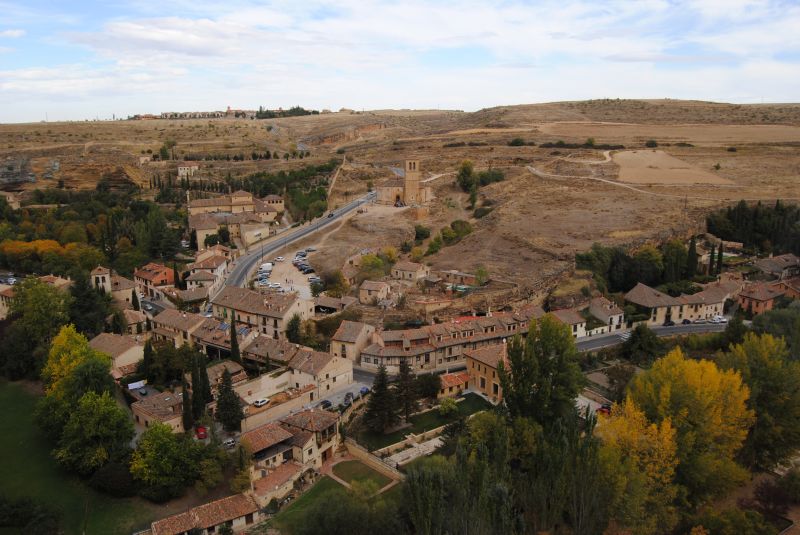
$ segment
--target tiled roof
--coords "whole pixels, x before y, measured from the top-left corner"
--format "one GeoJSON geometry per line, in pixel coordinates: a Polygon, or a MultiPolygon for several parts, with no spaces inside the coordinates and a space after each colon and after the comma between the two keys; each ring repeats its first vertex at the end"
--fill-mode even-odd
{"type": "Polygon", "coordinates": [[[681,303],[677,299],[652,288],[639,282],[634,288],[627,293],[624,297],[626,301],[648,308],[653,308],[677,305],[681,303]]]}
{"type": "Polygon", "coordinates": [[[461,387],[468,383],[469,379],[469,374],[465,371],[454,373],[447,373],[440,376],[441,388],[446,390],[450,387],[461,387]]]}
{"type": "Polygon", "coordinates": [[[241,435],[241,442],[246,445],[250,452],[254,454],[282,442],[292,438],[292,433],[274,422],[260,426],[241,435]]]}
{"type": "Polygon", "coordinates": [[[110,333],[102,333],[93,338],[89,343],[90,347],[96,350],[109,355],[113,358],[117,358],[128,350],[138,347],[142,347],[129,337],[110,333]]]}
{"type": "Polygon", "coordinates": [[[292,434],[292,438],[287,441],[287,443],[294,447],[304,448],[308,443],[314,436],[313,432],[302,430],[293,430],[286,429],[292,434]]]}
{"type": "Polygon", "coordinates": [[[216,230],[219,225],[217,220],[212,214],[205,213],[190,215],[189,218],[189,228],[199,230],[216,230]]]}
{"type": "Polygon", "coordinates": [[[157,418],[163,421],[171,419],[176,416],[181,416],[182,392],[175,393],[167,391],[145,397],[133,403],[132,408],[135,406],[157,418]]]}
{"type": "Polygon", "coordinates": [[[792,267],[800,266],[800,258],[790,253],[782,255],[757,260],[754,265],[763,271],[770,273],[781,273],[784,269],[792,267]]]}
{"type": "Polygon", "coordinates": [[[335,357],[329,353],[317,351],[299,351],[289,364],[291,368],[313,376],[315,376],[331,362],[335,357]]]}
{"type": "Polygon", "coordinates": [[[108,274],[110,273],[110,269],[104,267],[100,265],[97,266],[97,267],[93,269],[90,273],[91,276],[94,276],[108,274]]]}
{"type": "Polygon", "coordinates": [[[171,278],[171,269],[163,265],[151,262],[140,268],[135,270],[134,275],[136,277],[151,281],[157,277],[162,277],[162,276],[168,280],[171,278]]]}
{"type": "Polygon", "coordinates": [[[423,264],[407,261],[399,261],[391,268],[396,270],[405,271],[411,271],[415,272],[425,268],[423,264]]]}
{"type": "Polygon", "coordinates": [[[365,280],[362,283],[360,287],[361,290],[378,291],[382,290],[389,287],[389,286],[386,282],[365,280]]]}
{"type": "Polygon", "coordinates": [[[212,281],[216,279],[215,275],[208,271],[203,269],[201,269],[185,278],[186,281],[212,281]]]}
{"type": "Polygon", "coordinates": [[[177,514],[152,523],[151,526],[152,535],[178,535],[190,531],[196,527],[195,519],[191,511],[177,514]]]}
{"type": "Polygon", "coordinates": [[[592,299],[590,305],[594,307],[602,309],[606,314],[611,315],[619,315],[625,313],[616,304],[612,302],[604,296],[599,296],[592,299]]]}
{"type": "Polygon", "coordinates": [[[570,309],[562,309],[551,312],[558,320],[567,325],[578,325],[587,321],[578,313],[574,310],[570,309]]]}
{"type": "Polygon", "coordinates": [[[287,309],[291,307],[297,299],[297,294],[293,293],[287,294],[281,294],[274,292],[266,294],[262,294],[248,289],[231,286],[225,286],[222,290],[211,302],[216,305],[243,312],[272,317],[283,318],[287,309]]]}
{"type": "Polygon", "coordinates": [[[181,331],[190,331],[199,326],[206,318],[197,314],[187,312],[183,312],[170,308],[164,310],[153,318],[153,322],[158,325],[161,325],[181,331]]]}
{"type": "Polygon", "coordinates": [[[684,304],[692,305],[696,304],[699,305],[725,303],[724,302],[728,294],[727,290],[723,288],[710,286],[701,291],[691,295],[685,294],[681,295],[679,299],[684,304]]]}
{"type": "Polygon", "coordinates": [[[352,343],[356,342],[359,336],[364,330],[368,328],[367,324],[360,322],[355,322],[347,320],[343,320],[339,327],[333,336],[331,341],[335,341],[348,343],[352,343]]]}
{"type": "Polygon", "coordinates": [[[743,297],[759,301],[767,301],[783,295],[783,291],[780,290],[762,283],[756,283],[758,284],[753,284],[747,287],[740,292],[740,296],[743,297]]]}
{"type": "Polygon", "coordinates": [[[300,347],[285,340],[276,340],[272,338],[264,336],[257,336],[248,344],[242,347],[242,354],[251,355],[258,357],[262,360],[266,360],[268,358],[272,361],[287,364],[295,355],[300,349],[300,347]]]}
{"type": "MultiPolygon", "coordinates": [[[[229,349],[231,346],[231,328],[230,323],[225,322],[212,318],[205,318],[203,322],[192,334],[192,338],[197,341],[229,349]]],[[[249,333],[251,328],[244,324],[239,324],[236,328],[237,336],[240,346],[249,333]]]]}
{"type": "Polygon", "coordinates": [[[197,528],[204,529],[251,514],[256,512],[259,508],[254,499],[244,494],[238,494],[195,507],[191,511],[197,522],[197,528]]]}
{"type": "Polygon", "coordinates": [[[266,476],[253,481],[254,492],[258,495],[265,495],[272,492],[279,487],[292,480],[303,470],[303,466],[293,460],[282,464],[269,472],[266,476]]]}
{"type": "Polygon", "coordinates": [[[131,280],[116,274],[111,275],[111,287],[113,292],[114,291],[133,290],[135,287],[135,283],[131,280]]]}
{"type": "Polygon", "coordinates": [[[228,259],[223,255],[219,254],[204,259],[204,260],[190,264],[186,267],[190,270],[199,269],[216,269],[220,266],[227,263],[228,259]]]}
{"type": "Polygon", "coordinates": [[[335,424],[338,420],[338,415],[331,412],[319,409],[311,409],[290,415],[281,419],[282,422],[290,426],[313,432],[319,432],[324,430],[335,424]]]}
{"type": "Polygon", "coordinates": [[[126,309],[122,311],[126,321],[126,324],[130,325],[140,323],[144,323],[146,320],[146,316],[143,312],[130,309],[126,309]]]}
{"type": "Polygon", "coordinates": [[[194,289],[182,290],[177,290],[176,293],[177,297],[186,303],[191,302],[203,300],[208,297],[208,287],[199,287],[194,289]]]}
{"type": "Polygon", "coordinates": [[[473,350],[469,350],[465,351],[465,356],[473,359],[493,369],[497,368],[498,364],[501,360],[505,362],[507,361],[507,349],[506,344],[493,344],[473,350]]]}

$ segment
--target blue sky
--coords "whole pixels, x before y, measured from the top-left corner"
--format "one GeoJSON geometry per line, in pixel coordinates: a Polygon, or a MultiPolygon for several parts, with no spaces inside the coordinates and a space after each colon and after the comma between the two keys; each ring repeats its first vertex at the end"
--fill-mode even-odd
{"type": "Polygon", "coordinates": [[[495,105],[595,98],[683,98],[747,103],[796,101],[800,91],[800,1],[703,0],[555,1],[358,0],[214,1],[200,0],[16,1],[0,0],[0,122],[93,118],[174,111],[291,106],[297,104],[314,108],[444,108],[474,110],[495,105]]]}

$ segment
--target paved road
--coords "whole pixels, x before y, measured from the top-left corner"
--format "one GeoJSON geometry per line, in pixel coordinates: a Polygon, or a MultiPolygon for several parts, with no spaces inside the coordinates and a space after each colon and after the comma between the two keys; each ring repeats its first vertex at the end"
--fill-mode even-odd
{"type": "Polygon", "coordinates": [[[161,312],[166,308],[161,301],[141,300],[142,309],[145,313],[150,315],[151,317],[157,315],[161,312]],[[143,308],[145,304],[149,304],[152,306],[152,310],[148,311],[143,308]]]}
{"type": "Polygon", "coordinates": [[[363,197],[359,198],[332,212],[332,217],[323,216],[309,225],[285,232],[275,239],[263,245],[263,251],[261,246],[256,247],[252,246],[253,251],[237,259],[235,266],[228,276],[225,284],[229,286],[245,286],[248,274],[262,257],[262,250],[265,257],[287,245],[306,237],[335,222],[348,213],[362,205],[374,200],[376,193],[372,192],[363,197]]]}
{"type": "MultiPolygon", "coordinates": [[[[714,324],[709,323],[705,324],[676,325],[669,327],[665,327],[661,326],[652,328],[656,335],[661,337],[695,333],[702,333],[719,332],[724,331],[726,324],[714,324]]],[[[584,338],[576,342],[577,349],[580,351],[594,351],[599,349],[616,345],[622,343],[620,336],[621,333],[630,331],[620,331],[620,332],[588,338],[584,338]]]]}

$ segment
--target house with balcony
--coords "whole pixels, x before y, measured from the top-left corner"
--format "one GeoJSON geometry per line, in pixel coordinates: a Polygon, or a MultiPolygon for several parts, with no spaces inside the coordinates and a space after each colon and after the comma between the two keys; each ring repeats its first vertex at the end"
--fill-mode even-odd
{"type": "Polygon", "coordinates": [[[248,325],[261,334],[277,339],[284,338],[287,326],[292,317],[296,314],[302,320],[311,319],[314,314],[314,301],[301,298],[297,293],[283,293],[272,291],[261,292],[232,286],[224,286],[220,292],[211,301],[214,317],[224,321],[234,321],[248,325]]]}
{"type": "Polygon", "coordinates": [[[150,299],[163,299],[163,289],[174,285],[174,272],[172,268],[159,264],[151,262],[134,271],[134,282],[139,293],[150,299]]]}

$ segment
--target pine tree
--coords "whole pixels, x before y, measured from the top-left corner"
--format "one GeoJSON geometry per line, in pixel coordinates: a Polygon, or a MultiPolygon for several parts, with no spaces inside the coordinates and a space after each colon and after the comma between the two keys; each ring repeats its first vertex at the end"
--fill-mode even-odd
{"type": "Polygon", "coordinates": [[[232,319],[230,327],[230,340],[231,349],[230,353],[231,357],[231,360],[240,364],[242,363],[235,324],[235,321],[232,319]]]}
{"type": "Polygon", "coordinates": [[[176,263],[173,262],[173,272],[174,284],[175,288],[180,289],[182,289],[181,285],[181,281],[179,273],[177,269],[176,263]]]}
{"type": "Polygon", "coordinates": [[[226,368],[223,373],[222,380],[219,390],[217,405],[216,417],[222,424],[225,431],[229,432],[238,431],[241,426],[241,421],[244,417],[242,408],[238,397],[233,389],[230,372],[226,368]]]}
{"type": "Polygon", "coordinates": [[[194,419],[192,399],[185,378],[182,378],[182,423],[185,432],[188,432],[193,426],[195,419],[194,419]]]}
{"type": "Polygon", "coordinates": [[[143,351],[143,358],[139,366],[139,372],[147,378],[150,379],[150,369],[152,365],[153,361],[153,349],[151,341],[148,339],[145,344],[143,351]]]}
{"type": "Polygon", "coordinates": [[[694,235],[691,239],[687,256],[686,266],[685,273],[685,277],[690,280],[696,275],[697,271],[698,257],[697,255],[696,242],[694,235]]]}
{"type": "Polygon", "coordinates": [[[200,390],[203,399],[206,404],[214,400],[211,391],[207,368],[205,365],[204,357],[201,354],[199,357],[200,361],[199,370],[200,386],[200,390]]]}
{"type": "Polygon", "coordinates": [[[713,244],[710,252],[708,270],[707,275],[712,275],[715,273],[715,269],[714,265],[715,261],[716,248],[713,244]]]}
{"type": "Polygon", "coordinates": [[[202,382],[200,375],[200,365],[197,355],[192,360],[191,380],[194,393],[192,401],[192,410],[194,419],[197,420],[201,418],[204,413],[206,404],[203,393],[202,382]]]}
{"type": "Polygon", "coordinates": [[[368,402],[364,418],[367,426],[375,433],[383,433],[388,429],[397,423],[398,419],[396,404],[393,393],[389,388],[388,379],[388,375],[385,366],[381,364],[378,370],[373,387],[372,393],[368,402]]]}
{"type": "Polygon", "coordinates": [[[406,359],[402,359],[400,365],[398,378],[395,384],[395,393],[398,404],[403,414],[405,420],[408,421],[410,415],[416,407],[416,403],[417,395],[415,385],[415,378],[410,366],[407,363],[406,359]]]}
{"type": "Polygon", "coordinates": [[[721,242],[718,251],[716,267],[716,273],[719,274],[722,272],[723,262],[723,245],[721,242]]]}
{"type": "Polygon", "coordinates": [[[140,309],[140,305],[136,289],[132,290],[132,296],[131,300],[132,304],[134,310],[139,311],[140,309]]]}

